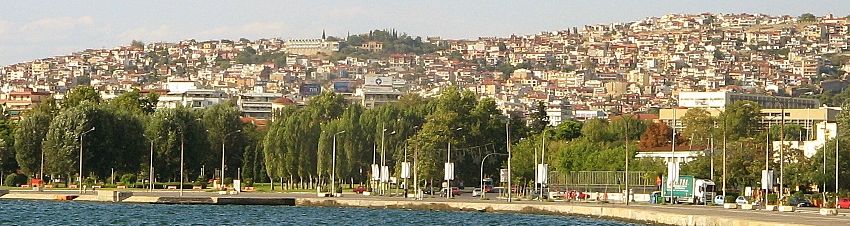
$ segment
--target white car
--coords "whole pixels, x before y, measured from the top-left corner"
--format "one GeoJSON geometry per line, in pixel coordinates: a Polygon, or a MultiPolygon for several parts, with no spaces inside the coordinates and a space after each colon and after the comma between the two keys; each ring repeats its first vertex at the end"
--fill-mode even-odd
{"type": "Polygon", "coordinates": [[[481,188],[475,188],[472,192],[472,196],[474,197],[478,197],[483,193],[481,188]]]}
{"type": "Polygon", "coordinates": [[[749,204],[749,201],[743,196],[738,196],[735,201],[735,202],[739,205],[749,204]]]}

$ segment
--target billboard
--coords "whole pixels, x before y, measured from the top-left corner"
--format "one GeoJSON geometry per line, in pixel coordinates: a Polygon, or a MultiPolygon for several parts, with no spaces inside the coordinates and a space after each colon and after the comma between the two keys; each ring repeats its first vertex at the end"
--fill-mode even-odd
{"type": "Polygon", "coordinates": [[[393,78],[388,76],[377,76],[371,75],[365,77],[365,82],[364,84],[368,86],[392,86],[393,82],[393,78]]]}
{"type": "Polygon", "coordinates": [[[309,84],[302,84],[299,90],[301,95],[308,96],[312,96],[319,95],[321,92],[321,86],[318,84],[307,83],[309,84]]]}
{"type": "Polygon", "coordinates": [[[336,93],[353,93],[354,91],[351,81],[334,81],[333,84],[333,91],[336,93]]]}

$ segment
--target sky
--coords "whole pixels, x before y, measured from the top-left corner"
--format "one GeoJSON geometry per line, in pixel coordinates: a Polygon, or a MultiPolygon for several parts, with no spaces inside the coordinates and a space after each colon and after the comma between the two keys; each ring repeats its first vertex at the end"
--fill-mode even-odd
{"type": "Polygon", "coordinates": [[[674,13],[762,13],[772,15],[798,15],[809,12],[819,16],[830,13],[841,17],[850,15],[850,1],[788,0],[707,0],[703,1],[681,0],[551,0],[547,1],[527,0],[518,1],[442,0],[410,1],[403,0],[343,1],[312,0],[305,1],[244,0],[240,1],[208,0],[204,1],[156,0],[135,1],[59,0],[53,1],[6,1],[0,5],[0,66],[58,55],[64,55],[90,48],[111,48],[138,40],[148,43],[161,41],[172,42],[189,39],[204,40],[221,39],[294,38],[320,38],[323,29],[330,36],[365,33],[373,29],[393,29],[414,36],[437,36],[450,39],[460,38],[501,37],[559,30],[590,24],[625,22],[674,13]]]}

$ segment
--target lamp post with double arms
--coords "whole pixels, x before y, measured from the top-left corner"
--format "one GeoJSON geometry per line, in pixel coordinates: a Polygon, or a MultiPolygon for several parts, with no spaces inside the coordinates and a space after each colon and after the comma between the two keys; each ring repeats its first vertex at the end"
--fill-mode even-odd
{"type": "Polygon", "coordinates": [[[84,132],[79,135],[80,146],[79,167],[79,181],[80,187],[79,185],[80,194],[84,193],[83,192],[83,186],[82,188],[83,179],[83,145],[84,137],[86,134],[95,130],[95,127],[93,127],[87,131],[84,132]]]}
{"type": "Polygon", "coordinates": [[[335,175],[335,170],[336,150],[336,136],[338,135],[347,132],[344,130],[338,132],[334,134],[333,138],[333,142],[332,161],[332,166],[331,185],[331,190],[332,188],[331,194],[336,194],[335,184],[336,180],[335,175]]]}
{"type": "Polygon", "coordinates": [[[226,185],[224,184],[225,172],[225,143],[228,137],[231,135],[241,132],[241,129],[229,133],[222,137],[222,143],[221,150],[222,148],[221,168],[221,174],[220,179],[222,188],[226,189],[226,185]]]}

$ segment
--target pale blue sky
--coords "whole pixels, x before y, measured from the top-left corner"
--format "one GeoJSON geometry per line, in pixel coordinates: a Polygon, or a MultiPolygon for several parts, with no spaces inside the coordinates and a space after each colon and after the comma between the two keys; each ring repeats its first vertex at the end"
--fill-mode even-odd
{"type": "Polygon", "coordinates": [[[850,1],[779,0],[751,1],[722,0],[714,1],[667,0],[649,1],[628,0],[546,1],[439,1],[435,0],[421,1],[388,0],[374,1],[223,1],[219,0],[201,1],[156,0],[136,1],[70,1],[5,1],[0,5],[0,65],[4,65],[56,55],[66,54],[88,48],[109,48],[127,43],[135,39],[147,42],[160,41],[175,41],[192,38],[199,40],[227,38],[318,38],[324,28],[328,35],[343,36],[349,31],[353,34],[366,32],[371,29],[390,28],[416,36],[440,36],[446,38],[473,38],[481,36],[507,36],[511,34],[526,34],[563,29],[586,24],[621,22],[673,13],[699,13],[704,12],[727,13],[762,13],[774,15],[798,15],[807,11],[821,16],[829,12],[841,17],[850,14],[850,1]]]}

